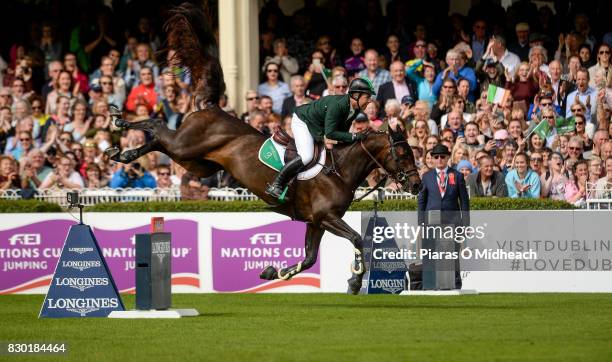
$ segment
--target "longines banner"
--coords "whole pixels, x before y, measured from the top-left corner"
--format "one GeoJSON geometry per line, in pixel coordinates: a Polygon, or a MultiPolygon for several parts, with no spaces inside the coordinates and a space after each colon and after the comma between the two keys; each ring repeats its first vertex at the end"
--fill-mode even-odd
{"type": "MultiPolygon", "coordinates": [[[[346,292],[353,252],[348,241],[327,233],[323,236],[317,265],[290,281],[265,281],[258,278],[259,272],[267,265],[282,267],[296,263],[303,258],[305,225],[274,213],[91,213],[85,215],[85,222],[91,225],[119,291],[134,292],[134,234],[147,232],[151,217],[162,216],[166,218],[166,230],[173,235],[172,260],[172,290],[179,293],[229,292],[346,292]]],[[[464,288],[488,292],[611,292],[612,228],[610,211],[491,211],[470,213],[470,229],[439,230],[443,236],[462,242],[459,255],[426,255],[430,258],[459,258],[464,288]]],[[[0,294],[21,293],[46,293],[70,225],[75,223],[67,214],[3,214],[0,226],[0,294]]],[[[376,225],[372,224],[368,236],[365,230],[373,213],[348,212],[343,219],[372,244],[370,264],[374,266],[376,279],[371,287],[387,292],[397,291],[385,281],[387,274],[399,282],[399,275],[410,263],[419,263],[425,255],[420,254],[419,246],[425,231],[417,222],[417,212],[380,212],[376,225]],[[383,241],[392,239],[397,246],[389,247],[383,241]]]]}

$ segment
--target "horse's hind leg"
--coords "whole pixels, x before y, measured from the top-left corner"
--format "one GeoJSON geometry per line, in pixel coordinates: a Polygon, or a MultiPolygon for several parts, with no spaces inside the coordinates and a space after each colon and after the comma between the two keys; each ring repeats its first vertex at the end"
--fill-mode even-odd
{"type": "Polygon", "coordinates": [[[306,254],[304,260],[294,265],[277,270],[272,265],[263,270],[260,276],[261,279],[270,280],[279,279],[288,280],[297,274],[312,267],[315,263],[317,259],[320,244],[324,231],[322,228],[311,223],[308,222],[305,239],[305,244],[306,254]]]}
{"type": "Polygon", "coordinates": [[[365,264],[363,260],[363,242],[361,236],[339,217],[329,214],[322,222],[322,228],[338,236],[348,239],[354,245],[354,261],[351,269],[353,274],[351,278],[348,281],[352,294],[358,294],[361,288],[363,277],[366,271],[365,264]]]}

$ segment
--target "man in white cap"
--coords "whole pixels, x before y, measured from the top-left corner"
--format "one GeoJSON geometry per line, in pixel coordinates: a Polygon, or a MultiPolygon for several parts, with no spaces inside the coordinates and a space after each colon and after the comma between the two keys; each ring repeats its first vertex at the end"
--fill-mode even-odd
{"type": "Polygon", "coordinates": [[[509,45],[508,49],[519,57],[521,61],[528,61],[528,54],[530,49],[529,42],[529,24],[524,22],[516,24],[515,30],[517,41],[509,45]]]}

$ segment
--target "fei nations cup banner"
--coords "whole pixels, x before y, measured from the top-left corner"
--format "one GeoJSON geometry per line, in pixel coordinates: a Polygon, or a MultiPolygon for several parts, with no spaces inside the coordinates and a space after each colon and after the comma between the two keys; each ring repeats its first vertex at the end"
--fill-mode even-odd
{"type": "Polygon", "coordinates": [[[213,290],[221,292],[258,292],[272,290],[280,286],[295,285],[308,286],[316,288],[320,288],[320,267],[318,262],[308,270],[297,275],[289,281],[276,280],[272,281],[260,280],[259,275],[266,266],[271,265],[277,269],[284,268],[296,264],[305,258],[304,239],[307,226],[303,222],[287,221],[281,221],[252,228],[236,230],[223,230],[212,227],[212,258],[214,274],[213,279],[213,290]]]}
{"type": "MultiPolygon", "coordinates": [[[[48,220],[26,223],[18,227],[0,229],[0,294],[37,291],[49,285],[70,226],[77,223],[73,221],[50,218],[48,220]]],[[[133,292],[135,288],[135,234],[149,232],[149,224],[143,223],[136,227],[122,228],[91,225],[118,289],[122,292],[133,292]]],[[[200,288],[198,241],[198,225],[194,220],[170,220],[165,223],[165,230],[173,234],[172,263],[172,285],[200,288]]],[[[114,214],[120,218],[126,214],[114,214]]],[[[24,215],[22,220],[28,216],[24,215]]]]}

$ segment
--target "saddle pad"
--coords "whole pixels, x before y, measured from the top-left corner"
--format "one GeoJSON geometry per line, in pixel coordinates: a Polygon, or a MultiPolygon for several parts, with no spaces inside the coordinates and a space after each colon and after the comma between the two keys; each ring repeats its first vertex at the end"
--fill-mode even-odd
{"type": "MultiPolygon", "coordinates": [[[[276,142],[271,138],[268,138],[262,145],[258,153],[258,157],[260,162],[278,172],[284,165],[284,156],[286,148],[276,142]]],[[[299,173],[297,177],[298,180],[307,180],[313,178],[319,174],[325,164],[326,156],[325,147],[322,147],[319,162],[314,166],[299,173]]]]}

